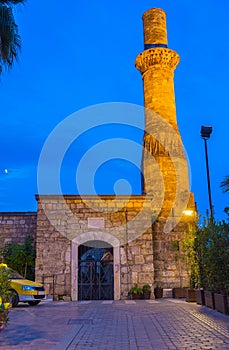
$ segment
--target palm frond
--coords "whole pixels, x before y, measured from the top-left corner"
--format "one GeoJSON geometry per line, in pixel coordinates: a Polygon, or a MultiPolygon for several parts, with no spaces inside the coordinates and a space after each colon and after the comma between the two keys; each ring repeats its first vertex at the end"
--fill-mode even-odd
{"type": "Polygon", "coordinates": [[[21,46],[20,43],[20,37],[18,33],[18,28],[15,23],[12,8],[0,4],[0,66],[10,67],[17,58],[17,53],[21,46]]]}
{"type": "Polygon", "coordinates": [[[224,180],[221,182],[220,186],[223,190],[224,193],[229,192],[229,176],[226,176],[224,180]]]}
{"type": "Polygon", "coordinates": [[[0,4],[7,5],[16,5],[20,3],[22,4],[25,3],[26,0],[0,0],[0,4]]]}

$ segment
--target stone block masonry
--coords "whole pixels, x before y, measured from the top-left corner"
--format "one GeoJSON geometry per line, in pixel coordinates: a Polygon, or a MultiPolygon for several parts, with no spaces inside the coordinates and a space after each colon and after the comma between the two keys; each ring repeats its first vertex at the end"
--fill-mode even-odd
{"type": "MultiPolygon", "coordinates": [[[[142,286],[149,283],[153,288],[155,280],[154,267],[157,266],[157,275],[163,274],[163,286],[168,288],[172,285],[179,285],[180,276],[177,270],[176,258],[171,241],[179,236],[179,240],[188,224],[184,222],[179,228],[182,232],[173,232],[171,238],[163,233],[163,226],[159,221],[153,225],[154,218],[152,204],[152,199],[148,199],[143,195],[129,197],[125,196],[116,197],[107,195],[101,196],[86,196],[82,198],[76,195],[54,196],[37,196],[38,205],[37,228],[36,280],[44,283],[49,294],[53,294],[53,281],[55,285],[55,296],[64,295],[77,299],[78,282],[77,278],[78,260],[78,249],[80,245],[90,241],[103,241],[109,243],[114,249],[114,279],[115,299],[126,299],[130,288],[135,284],[142,286]],[[100,227],[89,227],[95,218],[100,220],[100,227]],[[144,216],[137,219],[144,206],[144,216]]],[[[183,279],[187,282],[188,272],[183,268],[183,279]]]]}
{"type": "Polygon", "coordinates": [[[72,266],[78,264],[77,257],[77,251],[74,255],[73,248],[78,249],[79,245],[92,240],[98,240],[107,242],[117,249],[120,260],[115,268],[118,270],[118,282],[121,286],[119,294],[119,298],[123,298],[127,296],[129,290],[135,282],[142,286],[147,283],[153,285],[154,280],[152,227],[151,225],[152,215],[151,200],[146,200],[144,196],[132,196],[130,199],[126,196],[118,197],[108,195],[99,197],[87,196],[83,199],[79,196],[70,195],[65,197],[57,196],[37,196],[38,203],[37,236],[36,279],[45,283],[49,293],[52,293],[52,276],[60,281],[56,285],[55,290],[55,294],[64,295],[71,295],[71,288],[77,290],[77,282],[73,282],[76,278],[73,275],[72,266]],[[103,219],[104,227],[95,228],[91,228],[89,224],[89,219],[103,219]],[[145,220],[138,216],[144,208],[145,220]],[[69,209],[66,213],[66,204],[69,209]],[[75,286],[71,286],[72,282],[76,284],[75,286]]]}
{"type": "Polygon", "coordinates": [[[3,247],[5,244],[14,242],[16,243],[23,244],[26,237],[30,237],[36,240],[36,235],[37,213],[35,212],[0,212],[0,247],[3,247]]]}

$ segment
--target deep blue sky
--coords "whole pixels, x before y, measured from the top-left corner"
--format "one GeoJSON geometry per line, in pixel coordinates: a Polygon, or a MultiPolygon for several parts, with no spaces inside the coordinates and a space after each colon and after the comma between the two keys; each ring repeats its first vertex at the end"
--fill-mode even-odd
{"type": "MultiPolygon", "coordinates": [[[[22,40],[22,48],[19,61],[9,73],[2,75],[0,83],[1,95],[1,124],[0,147],[1,151],[0,168],[0,211],[36,211],[36,202],[34,196],[37,192],[36,177],[37,164],[42,145],[55,126],[70,114],[82,108],[105,102],[125,102],[143,105],[143,92],[141,76],[134,66],[135,58],[143,49],[143,32],[141,16],[148,9],[158,6],[167,12],[169,47],[180,53],[181,61],[175,73],[175,84],[178,124],[190,162],[192,177],[192,190],[200,213],[205,214],[208,204],[204,150],[203,141],[200,136],[200,125],[213,125],[213,133],[208,143],[213,203],[217,218],[223,218],[223,209],[228,203],[228,195],[223,194],[219,186],[225,175],[229,175],[228,152],[229,134],[228,95],[229,29],[228,22],[229,4],[228,0],[211,1],[207,0],[157,0],[79,1],[71,0],[65,3],[61,1],[30,1],[24,6],[17,7],[15,14],[22,40]],[[8,169],[8,174],[4,174],[4,169],[8,169]]],[[[111,184],[105,184],[106,174],[112,171],[108,163],[104,165],[104,174],[96,180],[104,185],[104,191],[109,193],[111,184]]],[[[65,176],[66,184],[66,191],[74,193],[65,176]]],[[[123,167],[117,162],[116,172],[123,167]]],[[[133,192],[139,192],[138,182],[133,192]]],[[[108,175],[108,183],[113,175],[108,175]]]]}

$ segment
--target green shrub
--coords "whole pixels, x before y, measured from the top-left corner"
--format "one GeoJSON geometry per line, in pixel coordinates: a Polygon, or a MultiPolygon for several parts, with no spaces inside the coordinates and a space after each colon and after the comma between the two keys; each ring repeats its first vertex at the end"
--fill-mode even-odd
{"type": "Polygon", "coordinates": [[[130,294],[142,294],[143,292],[142,288],[136,284],[135,285],[135,286],[130,289],[130,294]]]}
{"type": "Polygon", "coordinates": [[[143,291],[151,291],[151,286],[149,284],[145,284],[142,288],[143,291]]]}
{"type": "Polygon", "coordinates": [[[8,322],[8,310],[10,306],[11,297],[12,297],[11,287],[9,279],[9,272],[5,269],[6,265],[4,264],[0,264],[0,328],[8,322]]]}
{"type": "Polygon", "coordinates": [[[35,249],[33,245],[33,239],[29,237],[26,237],[24,243],[25,244],[21,244],[15,243],[16,242],[6,244],[3,248],[0,249],[0,254],[2,257],[4,262],[11,268],[15,270],[20,273],[23,277],[33,280],[34,280],[35,276],[34,272],[35,270],[35,249]]]}
{"type": "Polygon", "coordinates": [[[197,255],[197,259],[199,268],[200,280],[201,287],[205,289],[211,290],[217,292],[229,294],[229,227],[227,223],[223,221],[217,222],[209,220],[204,223],[204,225],[198,228],[194,244],[194,249],[197,255]]]}

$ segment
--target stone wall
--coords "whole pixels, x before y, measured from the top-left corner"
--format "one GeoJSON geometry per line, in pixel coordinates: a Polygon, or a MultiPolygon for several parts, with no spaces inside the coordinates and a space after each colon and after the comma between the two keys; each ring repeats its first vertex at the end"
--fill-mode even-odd
{"type": "Polygon", "coordinates": [[[130,288],[137,284],[142,287],[145,284],[150,284],[153,288],[154,282],[154,271],[153,252],[152,231],[151,226],[148,230],[137,239],[133,241],[126,245],[120,247],[121,257],[120,265],[121,277],[121,297],[124,298],[128,295],[130,288]]]}
{"type": "Polygon", "coordinates": [[[87,196],[83,198],[79,196],[67,195],[65,196],[46,196],[38,197],[37,240],[36,279],[44,283],[49,293],[53,294],[53,283],[55,286],[54,291],[55,297],[62,295],[72,296],[78,289],[77,275],[78,257],[78,247],[88,241],[105,241],[118,249],[119,261],[116,261],[114,269],[116,274],[114,289],[120,284],[118,295],[122,299],[126,298],[131,287],[136,283],[142,286],[148,283],[153,287],[156,282],[161,281],[164,288],[169,288],[188,285],[188,269],[185,263],[185,257],[182,248],[183,233],[188,231],[190,224],[194,222],[192,217],[183,217],[178,225],[169,233],[163,232],[166,219],[160,216],[154,224],[154,211],[152,207],[153,200],[144,196],[123,196],[119,197],[109,196],[87,196]],[[90,220],[94,220],[95,227],[91,226],[90,220]]]}
{"type": "MultiPolygon", "coordinates": [[[[189,238],[189,232],[193,229],[196,224],[196,210],[193,193],[190,193],[190,198],[188,204],[189,215],[185,214],[185,210],[179,220],[178,224],[169,232],[165,232],[164,227],[165,229],[166,216],[163,217],[163,211],[161,214],[153,225],[153,240],[154,260],[155,280],[155,284],[160,283],[163,288],[185,287],[189,287],[190,266],[187,257],[187,252],[184,251],[183,246],[184,240],[189,238]]],[[[176,220],[175,215],[174,218],[176,220]]]]}
{"type": "Polygon", "coordinates": [[[103,240],[110,243],[119,249],[120,260],[115,268],[118,272],[120,286],[120,298],[125,298],[130,288],[136,283],[142,286],[147,283],[152,285],[154,280],[152,228],[151,224],[152,220],[152,201],[142,196],[123,196],[119,197],[111,196],[85,196],[83,199],[79,196],[72,196],[45,196],[37,197],[38,203],[37,238],[36,279],[44,282],[49,293],[53,293],[53,280],[55,280],[55,295],[71,295],[71,288],[77,288],[76,278],[72,274],[72,266],[78,265],[77,258],[73,258],[72,241],[77,248],[79,245],[91,240],[103,240]],[[98,222],[98,227],[91,227],[90,220],[96,220],[101,219],[98,222]]]}
{"type": "Polygon", "coordinates": [[[189,227],[183,222],[177,225],[177,226],[172,232],[168,233],[163,232],[164,221],[159,219],[157,223],[154,226],[154,235],[153,233],[154,241],[154,255],[155,277],[155,284],[158,283],[164,288],[183,287],[188,287],[189,285],[188,268],[183,250],[182,249],[182,242],[184,238],[184,230],[189,227]]]}
{"type": "Polygon", "coordinates": [[[2,247],[8,243],[15,242],[23,245],[25,237],[32,237],[35,241],[36,235],[36,230],[37,212],[0,212],[0,247],[2,247]]]}

